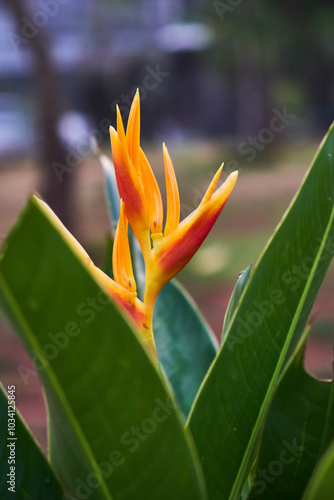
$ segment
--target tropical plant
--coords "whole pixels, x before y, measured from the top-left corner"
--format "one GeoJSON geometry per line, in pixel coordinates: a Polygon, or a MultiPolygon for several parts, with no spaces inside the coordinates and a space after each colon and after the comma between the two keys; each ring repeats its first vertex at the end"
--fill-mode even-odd
{"type": "Polygon", "coordinates": [[[164,228],[161,195],[151,168],[139,144],[139,95],[135,95],[126,132],[118,112],[117,130],[111,130],[114,167],[106,157],[98,153],[105,170],[114,237],[110,277],[95,266],[85,251],[43,201],[33,195],[3,246],[0,264],[0,302],[33,360],[44,388],[48,413],[49,455],[46,459],[15,408],[15,387],[2,388],[0,395],[0,499],[116,499],[190,499],[333,499],[334,434],[332,381],[318,381],[305,372],[303,362],[305,346],[310,326],[308,318],[334,252],[334,126],[328,131],[300,188],[251,273],[249,267],[240,274],[225,316],[221,346],[217,345],[208,327],[184,289],[172,279],[185,266],[207,235],[229,197],[238,176],[234,173],[215,191],[221,168],[213,179],[199,207],[180,223],[180,204],[175,174],[167,149],[163,146],[167,193],[167,211],[164,228]]]}

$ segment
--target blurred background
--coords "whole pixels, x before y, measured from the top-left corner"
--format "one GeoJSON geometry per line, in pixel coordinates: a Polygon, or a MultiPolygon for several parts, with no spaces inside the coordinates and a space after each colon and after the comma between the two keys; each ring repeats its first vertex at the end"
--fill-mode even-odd
{"type": "MultiPolygon", "coordinates": [[[[334,3],[330,0],[313,1],[263,0],[139,0],[135,1],[81,0],[0,0],[0,243],[4,239],[31,192],[39,192],[88,251],[98,266],[103,260],[106,237],[110,232],[104,194],[102,169],[91,151],[91,137],[110,156],[108,127],[115,124],[115,105],[119,104],[123,119],[127,119],[132,98],[136,89],[140,89],[142,117],[142,143],[164,194],[164,182],[161,143],[165,141],[171,154],[179,183],[182,218],[197,207],[215,171],[225,161],[223,178],[237,168],[240,173],[238,183],[221,217],[204,245],[179,278],[201,306],[204,315],[219,339],[227,302],[239,272],[257,259],[299,185],[320,141],[334,118],[334,3]]],[[[30,367],[30,362],[7,321],[0,315],[0,375],[4,384],[17,384],[17,404],[45,449],[45,411],[37,377],[33,374],[24,383],[17,370],[18,363],[30,367]]],[[[334,312],[334,271],[331,267],[314,309],[319,315],[313,327],[307,353],[307,369],[322,378],[331,376],[334,312]]]]}

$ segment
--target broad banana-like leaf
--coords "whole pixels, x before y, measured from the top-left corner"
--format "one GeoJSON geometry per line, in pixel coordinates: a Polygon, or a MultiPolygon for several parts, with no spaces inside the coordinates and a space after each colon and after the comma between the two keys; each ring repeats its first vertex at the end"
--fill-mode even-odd
{"type": "Polygon", "coordinates": [[[92,500],[157,499],[185,498],[206,499],[204,483],[196,453],[173,399],[158,370],[157,363],[146,351],[139,337],[119,310],[109,299],[74,252],[41,202],[33,196],[6,242],[0,262],[0,303],[11,319],[36,366],[44,387],[48,408],[51,463],[62,485],[70,498],[88,498],[92,500]]]}
{"type": "Polygon", "coordinates": [[[325,137],[303,182],[293,201],[263,252],[256,266],[229,325],[220,353],[211,367],[198,395],[189,418],[189,425],[195,439],[209,491],[209,499],[238,500],[254,458],[254,450],[281,372],[301,336],[318,292],[334,253],[334,127],[332,126],[325,137]]]}
{"type": "Polygon", "coordinates": [[[251,492],[248,497],[249,500],[261,499],[266,500],[295,500],[302,497],[310,477],[316,468],[318,459],[324,450],[334,438],[334,386],[333,381],[323,381],[315,379],[304,370],[304,357],[306,345],[304,341],[302,346],[292,358],[275,394],[267,416],[262,436],[255,477],[251,492]]]}

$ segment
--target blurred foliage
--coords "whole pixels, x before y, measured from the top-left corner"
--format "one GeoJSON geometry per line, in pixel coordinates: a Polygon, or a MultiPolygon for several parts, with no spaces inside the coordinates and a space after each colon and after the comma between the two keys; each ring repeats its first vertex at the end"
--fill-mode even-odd
{"type": "Polygon", "coordinates": [[[329,0],[314,2],[312,0],[292,2],[287,0],[267,2],[263,0],[256,0],[252,2],[215,0],[211,2],[202,2],[198,12],[198,17],[207,20],[215,32],[215,42],[213,50],[208,55],[212,64],[224,74],[233,72],[239,63],[260,70],[264,94],[270,94],[273,102],[293,105],[295,110],[314,111],[320,127],[325,129],[332,119],[334,107],[333,81],[334,77],[334,33],[333,29],[334,19],[334,3],[329,0]],[[326,111],[324,103],[330,104],[326,111]]]}

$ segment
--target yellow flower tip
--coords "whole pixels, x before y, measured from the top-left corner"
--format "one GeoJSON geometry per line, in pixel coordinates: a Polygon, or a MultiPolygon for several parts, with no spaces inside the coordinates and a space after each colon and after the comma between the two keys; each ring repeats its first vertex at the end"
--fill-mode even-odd
{"type": "Polygon", "coordinates": [[[137,90],[132,103],[130,110],[127,128],[126,134],[126,138],[129,154],[130,157],[135,167],[137,172],[139,171],[140,151],[140,102],[139,91],[137,90]]]}
{"type": "Polygon", "coordinates": [[[223,168],[223,162],[222,164],[214,176],[202,200],[200,205],[202,205],[209,201],[212,197],[213,194],[215,190],[223,168]]]}
{"type": "Polygon", "coordinates": [[[239,172],[238,171],[237,169],[236,171],[235,171],[230,174],[232,177],[232,179],[235,179],[234,183],[235,183],[238,177],[239,172]]]}
{"type": "Polygon", "coordinates": [[[212,201],[216,204],[218,205],[225,204],[229,197],[232,192],[237,180],[238,176],[238,171],[234,171],[229,175],[225,181],[215,192],[212,197],[212,201]]]}
{"type": "Polygon", "coordinates": [[[226,189],[227,190],[228,190],[230,195],[236,183],[238,176],[238,171],[233,171],[228,177],[224,183],[219,189],[221,189],[224,185],[226,189]]]}
{"type": "Polygon", "coordinates": [[[120,206],[120,215],[115,235],[112,260],[114,278],[116,282],[122,286],[130,292],[136,293],[136,284],[133,271],[128,236],[128,222],[125,214],[124,203],[121,199],[120,206]]]}
{"type": "Polygon", "coordinates": [[[216,175],[218,175],[218,180],[219,178],[224,166],[224,162],[222,162],[222,163],[218,170],[217,171],[216,175]]]}
{"type": "Polygon", "coordinates": [[[179,225],[180,215],[180,203],[179,192],[176,178],[174,168],[165,143],[163,143],[163,152],[165,172],[166,186],[167,208],[166,222],[165,226],[164,235],[165,237],[172,233],[179,225]]]}
{"type": "Polygon", "coordinates": [[[122,145],[124,148],[126,145],[126,140],[124,127],[122,117],[118,105],[116,105],[116,113],[117,119],[116,117],[117,134],[122,145]]]}
{"type": "Polygon", "coordinates": [[[111,143],[112,146],[113,142],[114,140],[115,142],[115,136],[116,138],[118,137],[115,128],[110,125],[109,128],[109,132],[111,143]]]}

